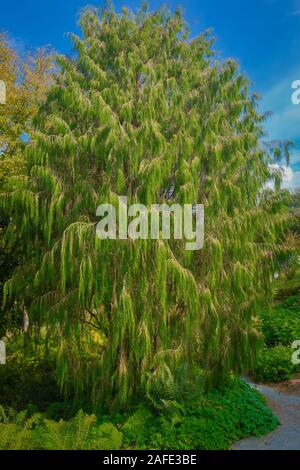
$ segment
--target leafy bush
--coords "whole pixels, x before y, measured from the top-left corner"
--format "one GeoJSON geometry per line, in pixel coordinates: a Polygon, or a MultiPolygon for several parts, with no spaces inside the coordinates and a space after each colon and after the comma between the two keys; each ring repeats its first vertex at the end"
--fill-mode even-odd
{"type": "Polygon", "coordinates": [[[297,310],[299,313],[300,315],[300,294],[296,294],[298,295],[293,295],[289,297],[282,302],[282,306],[291,310],[297,310]]]}
{"type": "Polygon", "coordinates": [[[291,360],[292,354],[292,348],[279,345],[268,349],[263,350],[258,357],[257,362],[253,370],[253,376],[255,380],[266,383],[271,382],[279,382],[289,380],[295,372],[300,371],[300,366],[294,366],[291,360]]]}
{"type": "Polygon", "coordinates": [[[262,331],[264,335],[266,346],[273,346],[281,344],[287,346],[291,346],[292,342],[297,339],[300,339],[300,309],[297,308],[297,296],[287,298],[283,305],[289,305],[290,308],[279,307],[271,310],[265,311],[261,314],[262,320],[262,331]]]}
{"type": "Polygon", "coordinates": [[[292,351],[291,346],[294,341],[300,338],[300,295],[296,294],[281,300],[281,304],[278,307],[261,312],[261,329],[263,334],[266,347],[258,356],[253,372],[254,379],[260,382],[279,382],[289,380],[295,372],[297,372],[300,368],[294,365],[291,360],[292,356],[292,351]]]}
{"type": "Polygon", "coordinates": [[[274,429],[278,422],[266,405],[260,394],[243,381],[235,379],[231,386],[219,390],[215,390],[183,406],[177,402],[171,401],[165,403],[166,407],[165,411],[158,414],[151,413],[147,408],[141,407],[127,420],[122,429],[126,446],[134,446],[140,449],[191,449],[195,450],[200,449],[228,449],[233,442],[247,436],[254,435],[259,436],[274,429]]]}
{"type": "Polygon", "coordinates": [[[32,345],[25,345],[24,337],[20,336],[12,337],[7,343],[7,362],[5,366],[0,366],[0,403],[7,408],[13,407],[17,411],[28,410],[30,415],[39,411],[45,412],[45,417],[50,419],[59,420],[60,418],[69,419],[72,417],[81,409],[88,413],[92,413],[93,409],[90,403],[83,399],[79,400],[67,400],[67,398],[61,391],[58,385],[55,371],[56,367],[52,351],[49,352],[49,344],[47,354],[45,354],[45,349],[36,344],[32,348],[32,345]]]}
{"type": "Polygon", "coordinates": [[[277,300],[283,300],[289,297],[290,296],[299,296],[300,286],[300,272],[299,267],[293,274],[291,278],[287,280],[287,279],[280,280],[277,284],[277,288],[276,297],[277,300]]]}
{"type": "Polygon", "coordinates": [[[7,407],[13,407],[18,410],[23,410],[30,402],[36,409],[43,410],[52,402],[63,401],[63,397],[59,390],[55,377],[53,364],[38,357],[22,357],[8,356],[7,364],[4,366],[0,366],[0,403],[7,407]]]}

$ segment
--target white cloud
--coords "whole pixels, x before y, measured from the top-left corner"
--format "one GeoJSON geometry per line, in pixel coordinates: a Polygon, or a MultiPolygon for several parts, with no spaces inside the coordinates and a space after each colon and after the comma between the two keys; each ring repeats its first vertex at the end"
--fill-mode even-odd
{"type": "MultiPolygon", "coordinates": [[[[294,171],[290,166],[274,164],[270,166],[274,169],[280,169],[282,172],[282,188],[287,189],[291,191],[293,191],[300,188],[300,171],[294,171]]],[[[273,182],[269,182],[267,186],[272,189],[274,189],[274,184],[273,182]]]]}
{"type": "Polygon", "coordinates": [[[293,174],[293,178],[292,180],[287,187],[287,189],[293,190],[298,189],[300,189],[300,171],[294,171],[293,174]]]}

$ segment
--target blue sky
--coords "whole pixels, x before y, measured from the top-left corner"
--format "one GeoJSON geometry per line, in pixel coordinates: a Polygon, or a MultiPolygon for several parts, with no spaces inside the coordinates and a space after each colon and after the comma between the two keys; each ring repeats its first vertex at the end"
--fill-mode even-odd
{"type": "MultiPolygon", "coordinates": [[[[166,2],[151,0],[149,6],[153,9],[165,3],[173,10],[177,5],[182,7],[191,29],[191,34],[195,35],[207,28],[212,27],[217,38],[216,48],[223,57],[234,57],[240,64],[241,68],[253,82],[253,88],[263,95],[262,110],[269,110],[274,113],[266,125],[270,139],[293,139],[297,146],[292,155],[291,169],[285,169],[285,185],[291,188],[300,185],[300,105],[292,105],[291,96],[292,92],[291,85],[294,80],[300,80],[300,0],[170,0],[166,2]]],[[[0,0],[0,29],[7,31],[14,40],[15,44],[21,52],[44,45],[50,45],[60,52],[69,53],[71,45],[65,33],[78,30],[76,24],[80,9],[88,4],[101,5],[101,1],[67,0],[50,0],[46,2],[39,0],[0,0]]],[[[134,0],[114,1],[116,11],[126,5],[135,11],[140,2],[134,0]]]]}

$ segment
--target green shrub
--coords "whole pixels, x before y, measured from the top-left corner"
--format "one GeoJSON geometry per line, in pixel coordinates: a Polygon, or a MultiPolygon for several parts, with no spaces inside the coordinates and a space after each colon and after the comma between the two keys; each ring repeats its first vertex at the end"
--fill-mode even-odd
{"type": "Polygon", "coordinates": [[[160,413],[150,412],[148,408],[141,407],[129,418],[121,429],[124,434],[124,439],[126,446],[135,447],[142,449],[182,449],[186,450],[209,449],[215,450],[220,449],[228,449],[232,443],[244,437],[252,435],[261,435],[274,429],[278,422],[266,405],[260,394],[243,381],[235,379],[231,386],[219,390],[215,390],[183,406],[173,401],[165,403],[166,409],[160,413]]]}
{"type": "Polygon", "coordinates": [[[6,343],[6,350],[7,356],[5,365],[0,366],[0,403],[7,408],[12,407],[19,412],[29,405],[32,413],[38,410],[43,412],[50,403],[64,401],[64,398],[58,386],[55,374],[55,363],[53,359],[53,354],[46,354],[45,349],[38,344],[30,344],[23,335],[11,337],[6,343]]]}
{"type": "Polygon", "coordinates": [[[43,410],[52,402],[62,402],[64,399],[59,390],[55,377],[53,365],[49,362],[33,358],[23,358],[21,360],[8,356],[8,360],[6,365],[0,367],[0,403],[7,407],[13,407],[18,410],[24,409],[30,402],[35,409],[43,410]]]}
{"type": "Polygon", "coordinates": [[[282,302],[282,306],[291,310],[295,310],[299,312],[300,315],[300,294],[296,294],[298,295],[293,295],[287,298],[282,302]]]}
{"type": "Polygon", "coordinates": [[[270,382],[279,382],[287,380],[291,378],[294,373],[300,370],[300,366],[294,366],[291,360],[293,352],[291,348],[279,345],[268,349],[263,350],[259,355],[255,366],[253,370],[253,378],[259,382],[267,383],[270,382]]]}
{"type": "Polygon", "coordinates": [[[265,311],[261,314],[262,322],[262,331],[264,335],[265,342],[267,346],[273,346],[281,344],[287,346],[291,346],[292,342],[297,339],[300,339],[300,312],[297,308],[296,299],[291,297],[286,300],[284,305],[289,305],[293,307],[290,309],[279,307],[271,310],[265,311]]]}

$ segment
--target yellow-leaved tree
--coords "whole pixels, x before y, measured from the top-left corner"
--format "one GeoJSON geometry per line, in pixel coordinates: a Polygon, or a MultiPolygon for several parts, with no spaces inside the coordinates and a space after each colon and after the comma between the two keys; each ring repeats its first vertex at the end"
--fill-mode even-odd
{"type": "Polygon", "coordinates": [[[0,33],[0,80],[5,83],[6,93],[6,98],[5,103],[0,104],[0,187],[2,189],[12,175],[16,175],[23,171],[23,150],[27,140],[21,137],[30,134],[30,129],[32,124],[32,120],[36,113],[40,104],[42,103],[51,84],[54,70],[53,59],[53,54],[46,48],[38,49],[33,55],[29,55],[22,59],[18,56],[16,49],[10,44],[9,38],[5,33],[0,33]]]}
{"type": "MultiPolygon", "coordinates": [[[[18,179],[26,177],[26,164],[24,151],[30,137],[33,120],[40,106],[44,100],[53,80],[55,70],[52,51],[46,48],[40,49],[22,59],[13,46],[7,34],[0,33],[0,77],[5,93],[2,97],[0,108],[0,193],[13,189],[18,179]]],[[[10,275],[12,271],[19,262],[23,248],[16,234],[8,236],[6,228],[8,221],[0,209],[0,338],[8,329],[12,331],[19,322],[10,308],[1,308],[2,288],[3,284],[10,275]]]]}

